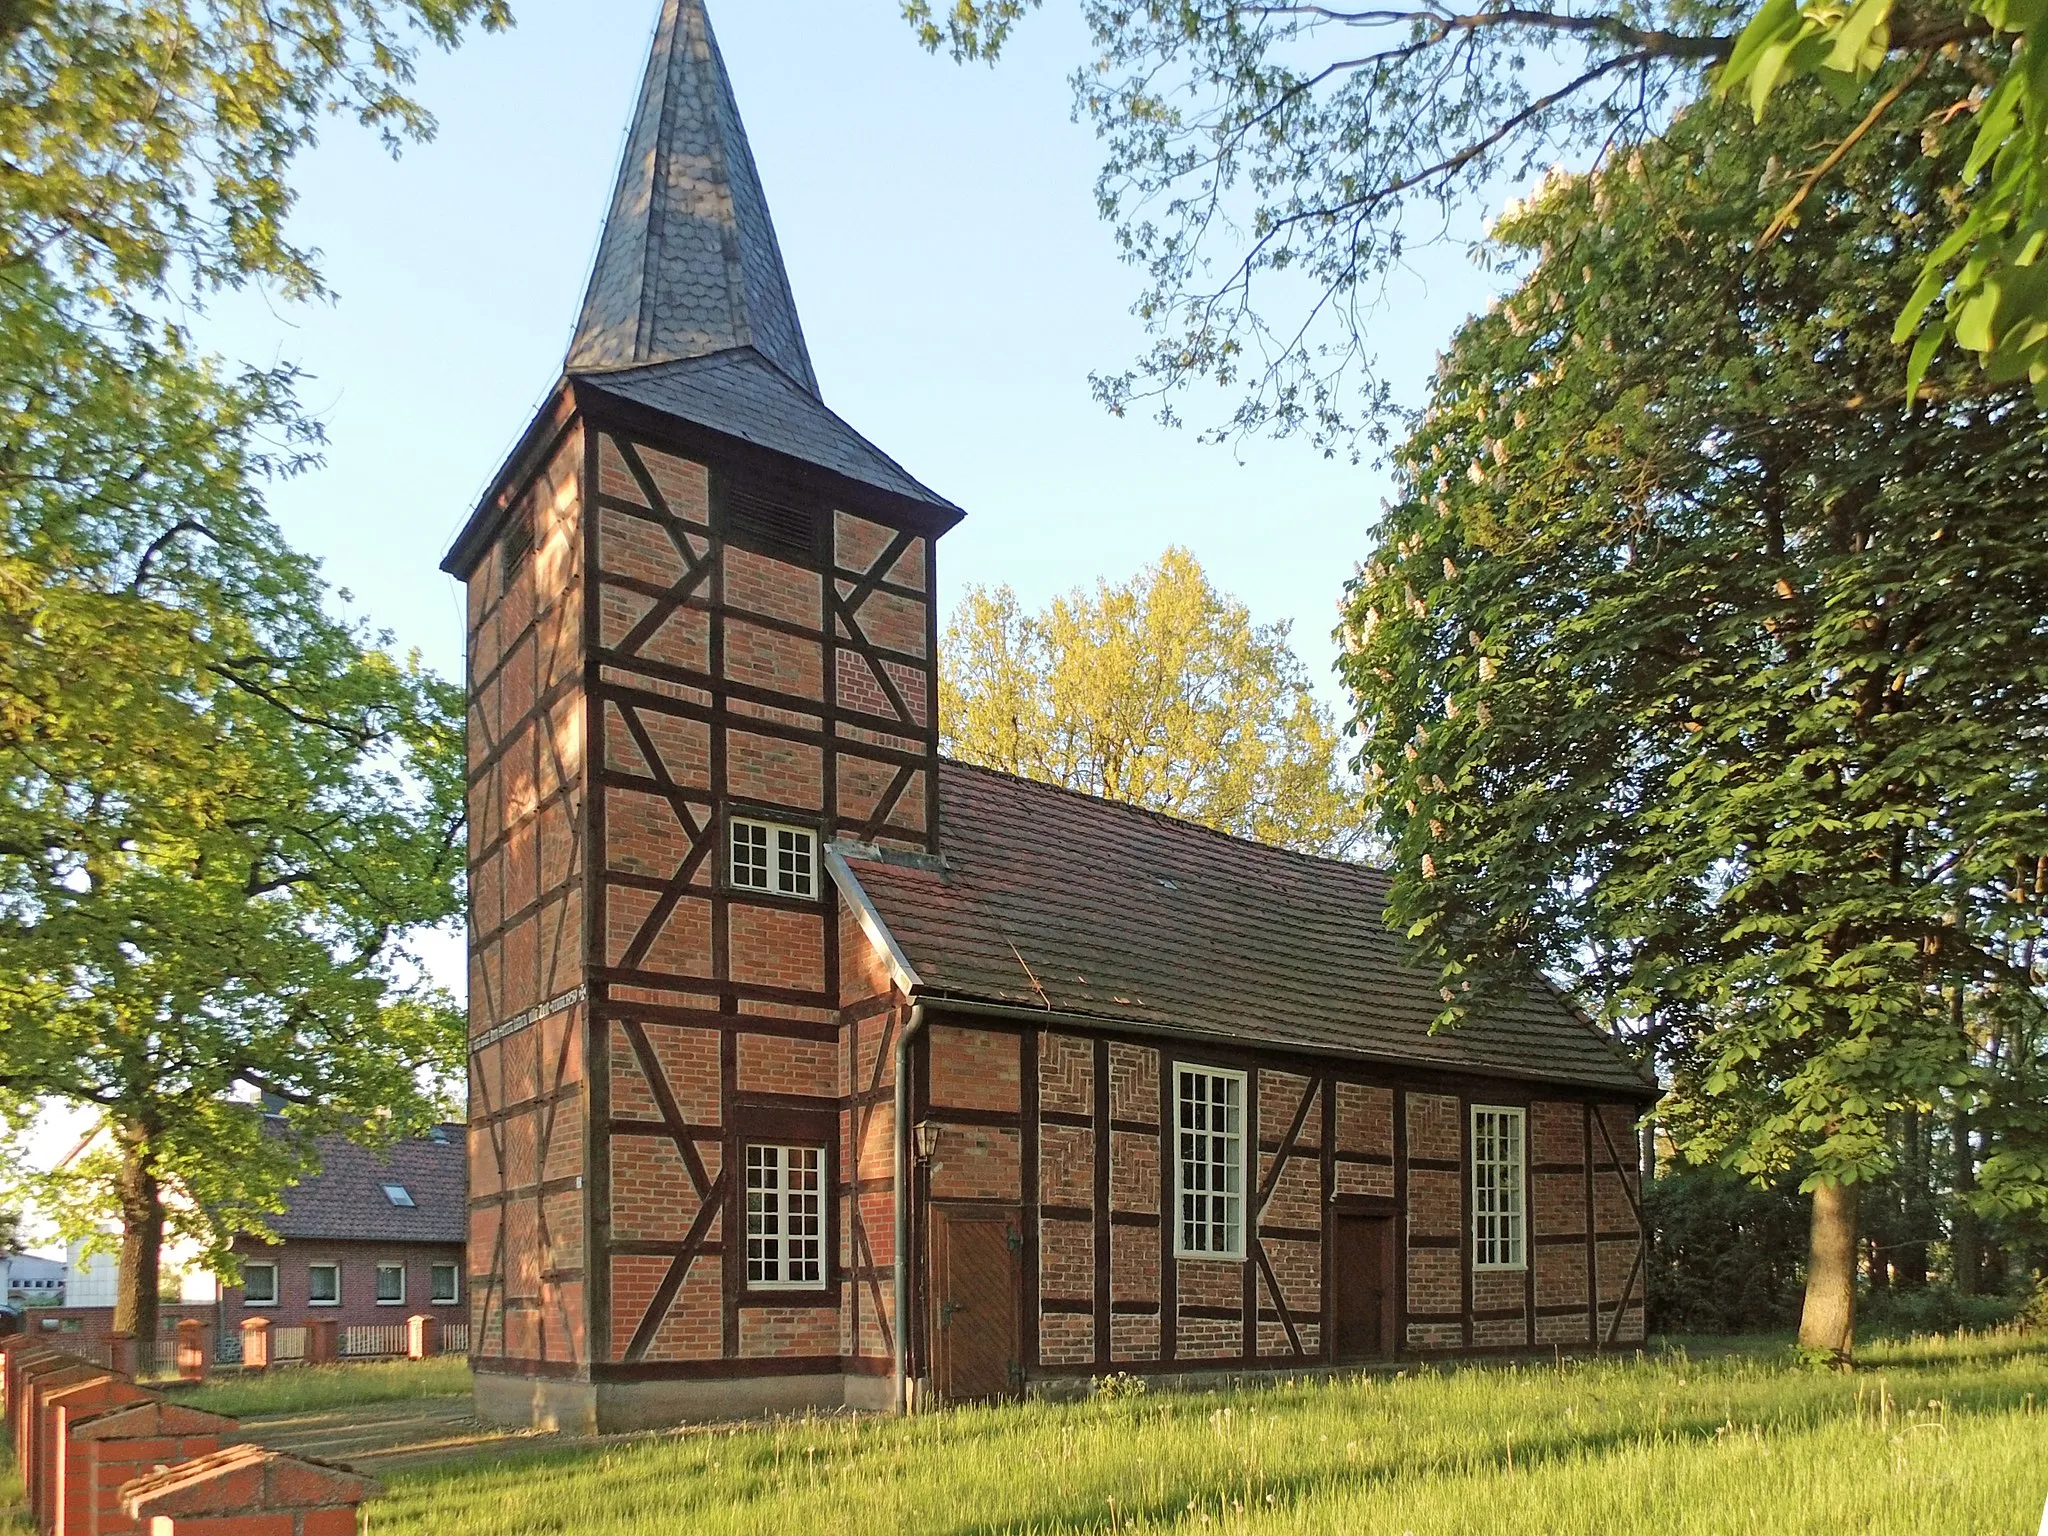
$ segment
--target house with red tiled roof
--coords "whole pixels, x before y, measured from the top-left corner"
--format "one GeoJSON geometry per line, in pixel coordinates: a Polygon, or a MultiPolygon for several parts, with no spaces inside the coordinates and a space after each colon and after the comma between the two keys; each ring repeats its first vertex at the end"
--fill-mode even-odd
{"type": "Polygon", "coordinates": [[[1382,873],[1240,841],[1180,821],[942,759],[936,661],[937,544],[963,516],[824,404],[733,94],[701,0],[667,0],[565,371],[456,540],[443,567],[466,585],[470,772],[470,1182],[466,1281],[479,1409],[499,1418],[588,1430],[808,1407],[894,1408],[1068,1389],[1114,1371],[1185,1380],[1508,1351],[1629,1347],[1642,1340],[1644,1239],[1635,1121],[1657,1091],[1642,1069],[1538,978],[1457,1032],[1431,1032],[1441,998],[1386,925],[1382,873]]]}
{"type": "Polygon", "coordinates": [[[465,1126],[457,1124],[372,1149],[338,1135],[317,1137],[318,1171],[284,1191],[284,1209],[267,1219],[275,1238],[240,1236],[232,1246],[242,1269],[238,1284],[222,1284],[219,1299],[220,1336],[232,1350],[245,1320],[261,1316],[283,1329],[327,1319],[337,1324],[343,1353],[394,1353],[397,1329],[416,1313],[436,1317],[446,1327],[467,1322],[464,1290],[467,1186],[465,1126]]]}

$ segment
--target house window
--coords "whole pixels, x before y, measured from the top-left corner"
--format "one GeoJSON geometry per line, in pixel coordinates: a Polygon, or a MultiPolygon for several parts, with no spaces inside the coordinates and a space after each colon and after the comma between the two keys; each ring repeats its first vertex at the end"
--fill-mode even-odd
{"type": "Polygon", "coordinates": [[[381,1187],[387,1199],[393,1207],[408,1209],[416,1208],[416,1201],[406,1186],[399,1184],[386,1184],[381,1187]]]}
{"type": "Polygon", "coordinates": [[[1243,1206],[1244,1155],[1243,1112],[1246,1079],[1244,1073],[1184,1067],[1177,1072],[1178,1177],[1180,1226],[1179,1255],[1240,1260],[1244,1257],[1243,1206]]]}
{"type": "Polygon", "coordinates": [[[814,897],[817,892],[816,834],[811,829],[736,818],[731,822],[730,882],[736,887],[804,898],[814,897]]]}
{"type": "Polygon", "coordinates": [[[1517,1108],[1475,1106],[1472,1110],[1474,1246],[1474,1268],[1519,1270],[1525,1266],[1524,1112],[1517,1108]]]}
{"type": "Polygon", "coordinates": [[[243,1299],[246,1306],[274,1306],[277,1302],[277,1264],[268,1262],[252,1263],[243,1265],[243,1299]]]}
{"type": "Polygon", "coordinates": [[[437,1304],[456,1304],[460,1298],[459,1269],[457,1263],[436,1263],[431,1266],[430,1279],[431,1283],[430,1300],[437,1304]]]}
{"type": "Polygon", "coordinates": [[[746,1149],[747,1193],[747,1284],[753,1289],[815,1290],[824,1288],[823,1237],[822,1149],[750,1144],[746,1149]]]}
{"type": "Polygon", "coordinates": [[[341,1276],[340,1265],[333,1263],[317,1263],[308,1265],[308,1297],[310,1306],[338,1306],[341,1302],[341,1276]]]}
{"type": "Polygon", "coordinates": [[[376,1272],[376,1301],[378,1305],[401,1305],[405,1302],[406,1286],[406,1266],[402,1263],[379,1263],[376,1272]]]}

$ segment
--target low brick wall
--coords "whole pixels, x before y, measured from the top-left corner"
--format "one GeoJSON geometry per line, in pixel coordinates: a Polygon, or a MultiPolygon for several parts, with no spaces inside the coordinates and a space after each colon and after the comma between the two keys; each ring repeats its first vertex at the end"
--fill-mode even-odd
{"type": "Polygon", "coordinates": [[[26,1335],[0,1341],[0,1394],[32,1517],[43,1536],[107,1536],[148,1531],[149,1536],[353,1536],[359,1503],[379,1491],[374,1483],[349,1469],[254,1445],[227,1445],[239,1428],[235,1420],[172,1403],[126,1374],[26,1335]]]}

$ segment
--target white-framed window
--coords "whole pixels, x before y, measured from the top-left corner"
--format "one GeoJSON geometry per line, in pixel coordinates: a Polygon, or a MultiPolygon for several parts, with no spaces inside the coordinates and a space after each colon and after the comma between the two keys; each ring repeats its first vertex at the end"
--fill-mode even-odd
{"type": "Polygon", "coordinates": [[[1245,1154],[1243,1120],[1247,1078],[1244,1073],[1220,1069],[1183,1066],[1176,1068],[1176,1104],[1179,1225],[1177,1253],[1182,1256],[1241,1260],[1244,1256],[1244,1192],[1245,1154]]]}
{"type": "Polygon", "coordinates": [[[747,1284],[752,1289],[817,1290],[825,1288],[823,1158],[822,1148],[751,1144],[746,1147],[747,1284]]]}
{"type": "Polygon", "coordinates": [[[460,1267],[454,1262],[437,1262],[430,1266],[430,1302],[437,1304],[454,1304],[460,1301],[460,1267]]]}
{"type": "Polygon", "coordinates": [[[1519,1270],[1525,1267],[1525,1195],[1524,1110],[1512,1107],[1476,1106],[1471,1109],[1473,1160],[1473,1262],[1476,1269],[1519,1270]]]}
{"type": "Polygon", "coordinates": [[[416,1208],[416,1200],[405,1185],[396,1183],[389,1183],[382,1186],[382,1190],[390,1205],[396,1208],[409,1209],[416,1208]]]}
{"type": "Polygon", "coordinates": [[[273,1262],[250,1262],[243,1265],[243,1302],[245,1306],[258,1307],[275,1306],[278,1302],[277,1279],[277,1265],[273,1262]]]}
{"type": "Polygon", "coordinates": [[[814,898],[818,891],[816,833],[806,828],[735,817],[730,822],[729,880],[732,886],[802,898],[814,898]]]}
{"type": "Polygon", "coordinates": [[[402,1263],[387,1263],[377,1264],[375,1299],[379,1306],[402,1305],[406,1298],[406,1266],[402,1263]]]}
{"type": "Polygon", "coordinates": [[[340,1265],[336,1263],[315,1263],[308,1265],[308,1302],[314,1306],[339,1306],[342,1298],[340,1265]]]}

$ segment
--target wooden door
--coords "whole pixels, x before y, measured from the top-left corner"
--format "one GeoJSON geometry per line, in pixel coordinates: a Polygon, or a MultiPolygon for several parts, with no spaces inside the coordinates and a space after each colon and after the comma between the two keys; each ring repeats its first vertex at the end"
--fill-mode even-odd
{"type": "Polygon", "coordinates": [[[1007,1208],[934,1206],[931,1212],[932,1254],[931,1323],[933,1386],[943,1401],[992,1400],[1016,1395],[1021,1387],[1018,1340],[1021,1291],[1021,1235],[1019,1213],[1007,1208]]]}
{"type": "Polygon", "coordinates": [[[1392,1269],[1394,1220],[1391,1216],[1339,1214],[1335,1219],[1333,1259],[1334,1301],[1334,1334],[1332,1358],[1341,1364],[1384,1358],[1393,1352],[1396,1299],[1392,1269]]]}

